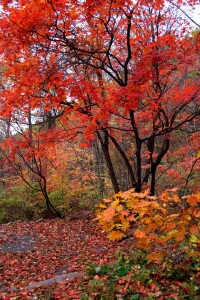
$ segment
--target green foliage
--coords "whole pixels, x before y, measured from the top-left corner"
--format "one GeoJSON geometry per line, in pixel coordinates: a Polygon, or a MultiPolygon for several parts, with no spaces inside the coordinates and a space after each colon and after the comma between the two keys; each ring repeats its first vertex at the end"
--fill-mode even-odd
{"type": "Polygon", "coordinates": [[[83,292],[81,300],[87,299],[91,299],[87,296],[92,296],[96,297],[93,299],[100,299],[104,300],[109,299],[113,299],[113,294],[114,296],[118,288],[116,288],[120,278],[127,275],[131,268],[131,263],[127,257],[125,258],[120,258],[117,262],[111,263],[108,265],[104,264],[99,266],[95,264],[90,264],[92,265],[87,266],[87,272],[89,281],[87,283],[86,288],[87,289],[83,292]]]}
{"type": "Polygon", "coordinates": [[[0,223],[4,223],[9,222],[20,220],[31,220],[35,217],[34,216],[33,204],[28,202],[29,194],[27,194],[27,188],[23,187],[24,186],[21,186],[17,187],[13,187],[9,189],[2,189],[0,193],[0,223]]]}
{"type": "MultiPolygon", "coordinates": [[[[184,252],[179,254],[179,257],[171,259],[170,255],[165,261],[158,263],[153,262],[149,263],[147,257],[148,252],[134,249],[127,254],[122,251],[116,251],[116,255],[117,261],[112,263],[100,265],[92,264],[86,267],[88,276],[87,276],[85,281],[81,283],[82,296],[81,300],[92,299],[100,300],[113,299],[121,299],[125,300],[142,299],[157,299],[158,297],[162,297],[162,299],[190,299],[197,300],[199,291],[198,282],[199,262],[192,260],[188,260],[184,252]]],[[[170,254],[170,248],[168,250],[170,254]]]]}
{"type": "Polygon", "coordinates": [[[95,205],[101,201],[102,200],[102,196],[100,195],[99,191],[92,186],[87,186],[82,189],[83,190],[77,189],[71,189],[66,185],[65,187],[61,189],[61,188],[56,189],[49,194],[49,197],[51,202],[54,206],[54,207],[58,208],[62,215],[68,215],[75,212],[79,210],[91,210],[95,209],[95,205]]]}
{"type": "Polygon", "coordinates": [[[43,197],[41,193],[35,190],[23,185],[7,187],[8,188],[2,188],[0,194],[0,223],[5,223],[9,222],[18,221],[32,220],[49,216],[49,213],[44,202],[43,197]]]}
{"type": "MultiPolygon", "coordinates": [[[[12,186],[6,188],[2,187],[0,193],[0,224],[10,222],[21,220],[34,220],[34,219],[50,217],[50,214],[46,206],[42,193],[28,187],[24,185],[18,185],[12,186]]],[[[79,210],[91,210],[95,208],[95,204],[102,200],[102,196],[100,195],[99,191],[92,186],[86,186],[82,191],[74,189],[68,189],[67,184],[65,188],[56,187],[54,190],[49,193],[49,198],[54,207],[64,216],[71,214],[79,210]]],[[[38,186],[34,186],[35,188],[38,186]]]]}

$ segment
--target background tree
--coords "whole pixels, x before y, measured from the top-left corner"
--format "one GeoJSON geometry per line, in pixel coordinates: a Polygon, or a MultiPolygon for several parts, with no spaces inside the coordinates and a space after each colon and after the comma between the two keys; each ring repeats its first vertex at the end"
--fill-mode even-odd
{"type": "MultiPolygon", "coordinates": [[[[155,194],[156,177],[160,166],[169,151],[172,133],[182,128],[197,119],[199,115],[199,79],[188,76],[199,67],[197,60],[199,45],[199,35],[191,37],[185,37],[185,27],[190,28],[189,23],[183,17],[178,15],[178,10],[173,3],[160,1],[139,1],[134,4],[130,1],[101,1],[97,4],[93,3],[74,1],[50,1],[30,2],[26,4],[11,5],[4,1],[5,16],[1,21],[1,27],[7,30],[1,47],[2,54],[8,67],[6,74],[10,81],[9,87],[3,92],[2,111],[3,116],[13,114],[20,103],[20,113],[27,114],[28,105],[32,110],[42,105],[46,112],[53,108],[60,112],[60,120],[69,132],[82,132],[88,146],[97,138],[99,139],[115,193],[121,189],[116,171],[115,161],[111,155],[111,147],[115,148],[122,160],[127,171],[131,185],[139,192],[145,184],[150,186],[151,194],[155,194]],[[125,147],[122,141],[122,137],[129,141],[130,148],[125,147]],[[13,43],[11,53],[9,43],[11,35],[13,43]]],[[[189,5],[196,2],[188,1],[189,5]]],[[[164,167],[169,169],[170,164],[164,167]]]]}

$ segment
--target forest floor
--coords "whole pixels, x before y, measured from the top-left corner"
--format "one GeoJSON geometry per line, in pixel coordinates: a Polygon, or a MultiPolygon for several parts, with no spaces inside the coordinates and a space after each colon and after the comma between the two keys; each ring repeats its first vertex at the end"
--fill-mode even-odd
{"type": "Polygon", "coordinates": [[[35,300],[54,300],[58,299],[69,300],[111,300],[118,299],[122,300],[147,299],[169,300],[190,299],[198,299],[197,271],[191,275],[190,266],[180,261],[178,270],[176,265],[170,265],[163,264],[152,267],[135,252],[131,258],[136,259],[134,264],[127,256],[123,262],[121,253],[125,254],[134,249],[134,242],[131,238],[120,242],[112,242],[107,239],[105,234],[94,220],[42,219],[37,221],[23,222],[14,222],[0,225],[0,300],[16,300],[20,299],[35,300]]]}
{"type": "Polygon", "coordinates": [[[80,299],[80,291],[78,286],[78,282],[83,276],[83,270],[87,264],[94,263],[99,264],[112,262],[116,259],[114,254],[116,250],[122,248],[124,243],[120,244],[109,241],[104,233],[93,220],[65,220],[52,219],[48,220],[43,220],[27,222],[16,222],[0,225],[0,299],[80,299]],[[54,298],[51,298],[52,292],[54,298]]]}

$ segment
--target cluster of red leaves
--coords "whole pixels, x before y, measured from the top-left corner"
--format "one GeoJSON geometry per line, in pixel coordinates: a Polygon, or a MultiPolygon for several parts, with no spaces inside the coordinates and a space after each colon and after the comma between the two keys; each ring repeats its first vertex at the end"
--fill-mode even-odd
{"type": "Polygon", "coordinates": [[[78,278],[72,281],[63,281],[63,283],[55,284],[52,286],[42,287],[26,291],[25,287],[32,283],[49,279],[55,277],[62,268],[66,269],[66,273],[75,272],[82,272],[85,265],[91,262],[100,263],[106,263],[113,260],[116,249],[116,243],[110,242],[102,231],[97,228],[93,221],[76,220],[68,222],[65,220],[52,220],[43,220],[36,222],[19,222],[0,225],[0,282],[3,286],[0,296],[0,299],[8,300],[9,299],[31,299],[52,290],[53,299],[80,299],[80,292],[78,288],[78,278]],[[8,253],[2,251],[2,246],[7,242],[11,242],[15,235],[20,236],[27,234],[32,236],[34,240],[34,249],[28,252],[8,253]]]}

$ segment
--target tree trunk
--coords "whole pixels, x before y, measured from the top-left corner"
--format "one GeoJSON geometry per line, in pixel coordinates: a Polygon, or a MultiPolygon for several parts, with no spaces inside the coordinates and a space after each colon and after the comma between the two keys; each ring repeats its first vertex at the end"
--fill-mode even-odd
{"type": "Polygon", "coordinates": [[[40,174],[40,176],[41,180],[39,181],[40,187],[46,202],[47,208],[52,215],[59,218],[62,218],[62,216],[56,209],[52,204],[49,198],[46,187],[46,178],[40,174]]]}
{"type": "Polygon", "coordinates": [[[97,130],[97,135],[99,139],[102,146],[103,153],[105,158],[109,174],[112,184],[113,188],[115,193],[117,193],[121,190],[120,189],[115,172],[110,155],[109,150],[109,144],[108,133],[105,129],[104,132],[104,141],[103,139],[98,131],[97,130]]]}
{"type": "Polygon", "coordinates": [[[124,161],[124,162],[129,174],[132,187],[135,188],[136,188],[137,185],[134,174],[132,167],[127,157],[125,152],[121,147],[120,145],[114,137],[110,136],[110,138],[113,143],[120,154],[122,158],[124,161]]]}
{"type": "MultiPolygon", "coordinates": [[[[169,139],[165,137],[164,138],[163,143],[161,148],[155,160],[155,162],[154,163],[152,158],[151,161],[151,183],[150,194],[153,196],[155,194],[156,178],[156,174],[157,168],[165,154],[166,154],[169,148],[169,139]]],[[[152,151],[151,158],[153,154],[153,149],[152,151]]]]}
{"type": "Polygon", "coordinates": [[[104,193],[105,191],[105,186],[104,169],[104,160],[102,147],[98,142],[98,140],[95,140],[94,143],[94,149],[96,160],[96,164],[94,170],[95,174],[96,173],[98,177],[97,185],[98,183],[98,188],[101,193],[104,193]]]}

